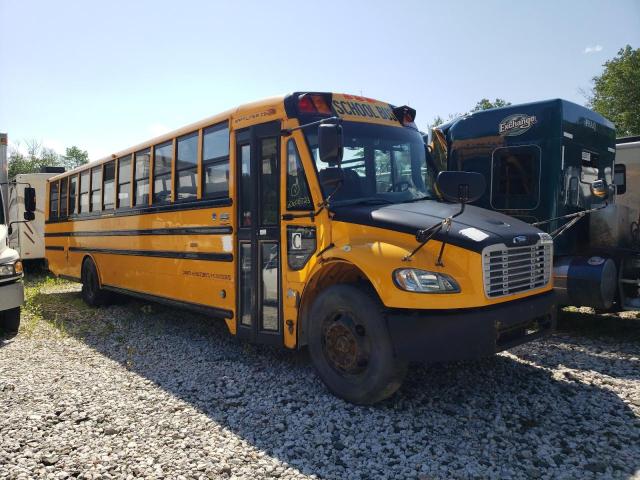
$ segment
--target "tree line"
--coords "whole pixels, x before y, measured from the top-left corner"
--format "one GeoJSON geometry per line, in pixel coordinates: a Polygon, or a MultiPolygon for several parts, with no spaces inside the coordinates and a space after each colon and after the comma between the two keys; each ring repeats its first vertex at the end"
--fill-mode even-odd
{"type": "Polygon", "coordinates": [[[61,166],[68,170],[72,169],[89,162],[89,157],[88,152],[76,146],[67,147],[64,155],[58,153],[53,149],[43,146],[41,142],[32,139],[25,141],[25,149],[20,148],[20,144],[10,150],[8,158],[8,168],[9,178],[14,178],[16,174],[21,174],[39,172],[42,167],[53,166],[61,166]]]}

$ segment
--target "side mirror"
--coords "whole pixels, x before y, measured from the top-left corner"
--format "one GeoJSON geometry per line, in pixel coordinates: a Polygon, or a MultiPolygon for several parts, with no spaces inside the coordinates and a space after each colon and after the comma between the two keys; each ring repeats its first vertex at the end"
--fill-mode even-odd
{"type": "Polygon", "coordinates": [[[335,167],[323,169],[319,173],[319,181],[322,187],[328,187],[335,187],[334,188],[344,180],[344,173],[342,169],[335,167]]]}
{"type": "Polygon", "coordinates": [[[35,213],[32,211],[25,211],[23,215],[25,221],[33,221],[35,218],[35,213]]]}
{"type": "Polygon", "coordinates": [[[445,200],[464,204],[476,201],[484,194],[486,186],[484,176],[475,172],[451,171],[442,171],[437,175],[436,185],[438,190],[445,200]]]}
{"type": "Polygon", "coordinates": [[[321,124],[318,128],[318,140],[319,156],[321,161],[330,164],[328,165],[339,167],[341,162],[343,153],[342,128],[339,124],[321,124]]]}
{"type": "Polygon", "coordinates": [[[27,220],[26,215],[27,212],[33,213],[36,209],[36,193],[35,188],[31,187],[25,187],[24,192],[25,219],[27,220]]]}
{"type": "Polygon", "coordinates": [[[592,195],[601,199],[607,199],[609,195],[609,189],[607,184],[604,179],[598,179],[590,184],[590,188],[592,195]]]}
{"type": "Polygon", "coordinates": [[[614,164],[614,182],[616,189],[616,195],[623,195],[626,191],[626,164],[614,164]]]}

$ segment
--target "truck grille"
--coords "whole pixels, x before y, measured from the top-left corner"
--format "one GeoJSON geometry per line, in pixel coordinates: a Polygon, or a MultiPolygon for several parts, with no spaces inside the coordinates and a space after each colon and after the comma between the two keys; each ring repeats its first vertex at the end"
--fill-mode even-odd
{"type": "Polygon", "coordinates": [[[520,247],[508,247],[503,244],[492,245],[485,248],[482,253],[485,294],[489,297],[494,298],[524,292],[545,286],[549,281],[551,276],[553,251],[551,242],[539,242],[535,245],[520,247]]]}

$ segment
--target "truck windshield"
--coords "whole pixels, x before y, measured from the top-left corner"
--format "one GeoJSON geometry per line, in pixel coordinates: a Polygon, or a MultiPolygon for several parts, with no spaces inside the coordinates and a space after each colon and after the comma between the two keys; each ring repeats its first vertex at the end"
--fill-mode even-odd
{"type": "MultiPolygon", "coordinates": [[[[344,181],[332,198],[332,204],[349,203],[360,201],[378,201],[382,203],[398,203],[436,196],[433,189],[433,180],[435,173],[429,169],[426,162],[425,147],[421,135],[413,129],[354,122],[343,122],[343,133],[344,151],[342,163],[344,181]]],[[[323,174],[330,166],[319,159],[317,143],[317,130],[308,128],[306,136],[316,167],[319,180],[322,185],[323,174]]],[[[327,197],[336,188],[331,186],[323,186],[323,194],[327,197]]]]}

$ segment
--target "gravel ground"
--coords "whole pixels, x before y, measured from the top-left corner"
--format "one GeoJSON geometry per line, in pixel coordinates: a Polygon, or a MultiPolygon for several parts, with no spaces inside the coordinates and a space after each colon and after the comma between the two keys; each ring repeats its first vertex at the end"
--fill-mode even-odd
{"type": "Polygon", "coordinates": [[[131,299],[105,309],[89,309],[79,300],[78,285],[43,277],[30,281],[20,336],[0,343],[0,478],[287,478],[371,479],[376,478],[640,478],[640,319],[564,312],[559,332],[548,340],[525,345],[485,361],[412,368],[400,394],[374,407],[356,407],[329,395],[314,373],[306,354],[243,344],[229,335],[223,322],[131,299]]]}

